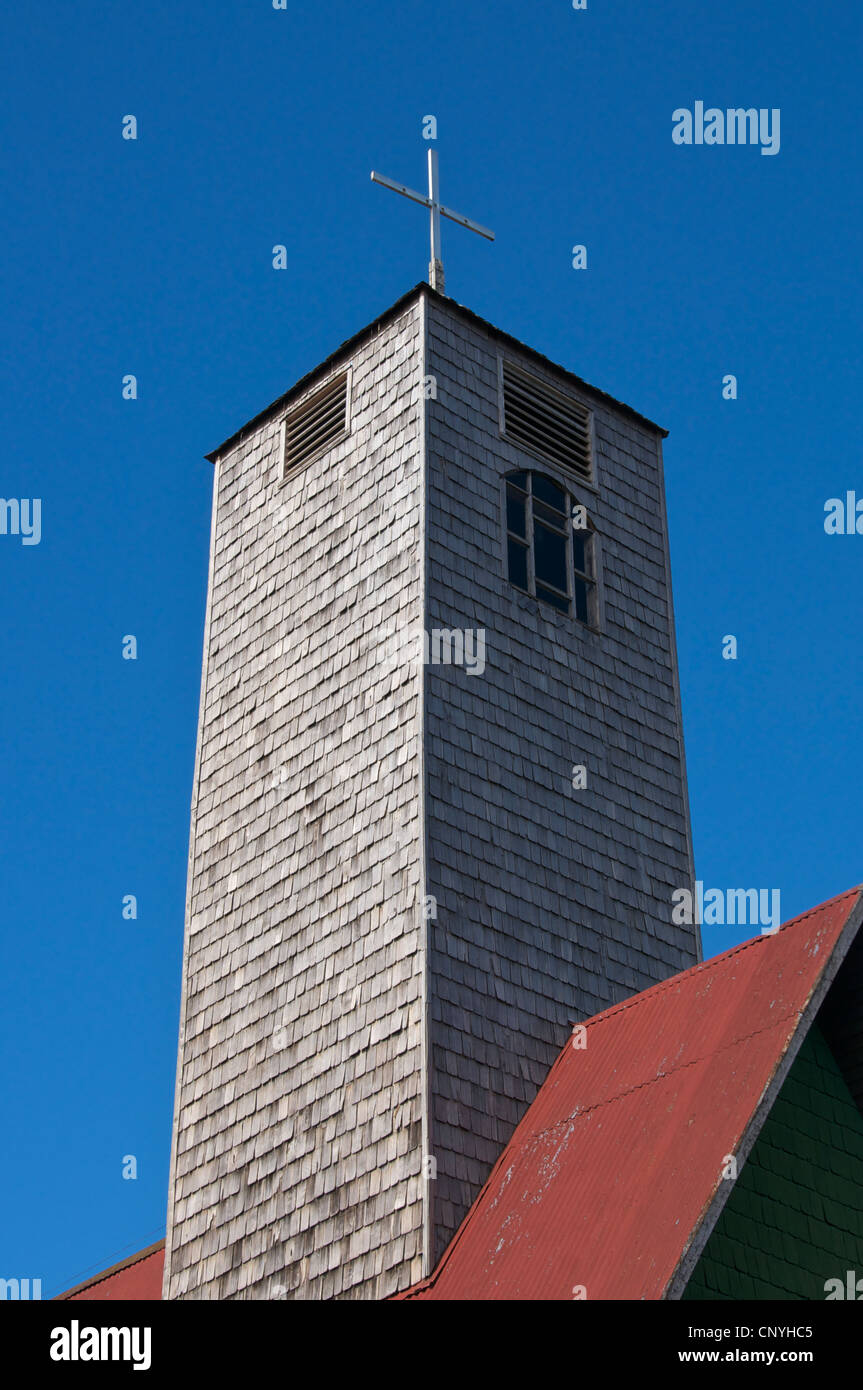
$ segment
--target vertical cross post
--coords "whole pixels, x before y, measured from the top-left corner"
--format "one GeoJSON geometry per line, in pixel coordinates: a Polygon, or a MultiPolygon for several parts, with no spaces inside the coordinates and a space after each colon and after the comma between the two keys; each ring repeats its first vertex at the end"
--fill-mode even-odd
{"type": "Polygon", "coordinates": [[[429,209],[430,213],[430,246],[429,283],[433,289],[443,293],[445,284],[442,260],[440,218],[445,217],[491,241],[495,239],[493,232],[468,218],[444,206],[440,201],[438,158],[437,150],[430,147],[428,151],[428,195],[423,195],[374,171],[370,172],[372,180],[429,209]]]}
{"type": "Polygon", "coordinates": [[[429,268],[429,282],[432,288],[444,294],[445,286],[441,247],[439,178],[438,157],[437,149],[430,147],[428,151],[428,186],[431,215],[431,256],[429,268]]]}

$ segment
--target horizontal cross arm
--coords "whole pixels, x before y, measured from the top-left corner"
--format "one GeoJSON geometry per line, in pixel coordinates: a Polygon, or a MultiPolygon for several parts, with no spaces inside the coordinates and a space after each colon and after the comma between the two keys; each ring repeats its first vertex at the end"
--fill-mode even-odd
{"type": "Polygon", "coordinates": [[[371,174],[371,180],[420,204],[427,207],[431,206],[430,198],[411,189],[404,185],[394,181],[383,175],[373,170],[371,174]]]}
{"type": "Polygon", "coordinates": [[[442,205],[441,204],[440,209],[441,215],[446,217],[463,227],[472,231],[491,241],[495,241],[495,234],[490,230],[460,214],[442,205]]]}

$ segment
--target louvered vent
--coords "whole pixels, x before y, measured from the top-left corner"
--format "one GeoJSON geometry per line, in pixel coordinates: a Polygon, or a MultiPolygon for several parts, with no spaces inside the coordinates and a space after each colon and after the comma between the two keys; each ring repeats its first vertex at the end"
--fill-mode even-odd
{"type": "Polygon", "coordinates": [[[592,475],[589,411],[577,402],[556,392],[537,379],[523,372],[512,364],[504,362],[503,374],[505,434],[509,439],[545,459],[590,480],[592,475]]]}
{"type": "Polygon", "coordinates": [[[347,372],[325,386],[285,419],[285,433],[283,476],[288,476],[324,452],[335,443],[345,437],[348,431],[347,414],[347,372]]]}

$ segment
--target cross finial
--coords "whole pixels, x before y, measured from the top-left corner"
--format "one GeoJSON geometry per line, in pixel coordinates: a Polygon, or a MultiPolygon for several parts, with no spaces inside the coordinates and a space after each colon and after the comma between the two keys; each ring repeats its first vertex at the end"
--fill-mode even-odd
{"type": "Polygon", "coordinates": [[[443,294],[445,285],[441,251],[440,217],[446,217],[491,241],[495,240],[493,232],[441,204],[439,193],[438,150],[428,148],[428,196],[423,195],[374,171],[370,172],[372,180],[430,209],[430,220],[431,258],[429,268],[429,284],[443,294]]]}

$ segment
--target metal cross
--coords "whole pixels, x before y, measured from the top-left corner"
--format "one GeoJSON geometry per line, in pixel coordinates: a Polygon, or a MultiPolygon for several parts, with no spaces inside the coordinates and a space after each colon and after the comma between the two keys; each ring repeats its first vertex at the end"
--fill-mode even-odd
{"type": "Polygon", "coordinates": [[[429,268],[429,284],[439,292],[444,293],[444,275],[441,257],[440,217],[445,217],[491,241],[495,240],[494,233],[486,228],[441,204],[439,194],[438,154],[436,149],[428,148],[428,196],[423,195],[374,171],[371,172],[371,180],[430,209],[431,237],[431,258],[429,268]]]}

